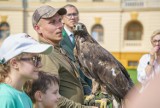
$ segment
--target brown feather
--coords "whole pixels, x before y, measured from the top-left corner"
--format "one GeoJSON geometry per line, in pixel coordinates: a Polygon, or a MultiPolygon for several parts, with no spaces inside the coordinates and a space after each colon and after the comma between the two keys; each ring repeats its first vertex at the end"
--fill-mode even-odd
{"type": "Polygon", "coordinates": [[[114,56],[101,46],[98,43],[98,42],[93,39],[89,34],[84,24],[80,23],[78,23],[75,27],[74,33],[76,41],[76,54],[75,56],[77,57],[78,61],[83,69],[85,70],[84,73],[86,75],[90,78],[93,78],[102,85],[104,86],[105,85],[108,92],[109,92],[117,98],[122,99],[123,99],[128,92],[133,86],[134,85],[130,77],[130,76],[124,67],[114,56]]]}

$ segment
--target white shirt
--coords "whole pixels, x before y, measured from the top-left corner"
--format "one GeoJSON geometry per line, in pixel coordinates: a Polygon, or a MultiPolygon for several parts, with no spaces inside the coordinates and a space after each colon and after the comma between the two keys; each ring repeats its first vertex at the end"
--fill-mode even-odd
{"type": "Polygon", "coordinates": [[[64,29],[69,37],[72,43],[75,41],[73,40],[74,38],[73,32],[69,31],[64,25],[64,29]]]}
{"type": "Polygon", "coordinates": [[[150,79],[153,79],[156,74],[160,73],[160,66],[156,61],[156,59],[153,64],[152,72],[148,77],[146,74],[145,69],[148,64],[148,63],[150,60],[150,54],[146,54],[142,56],[139,62],[139,64],[137,68],[137,73],[138,71],[137,76],[137,78],[140,83],[144,86],[147,84],[150,79]]]}

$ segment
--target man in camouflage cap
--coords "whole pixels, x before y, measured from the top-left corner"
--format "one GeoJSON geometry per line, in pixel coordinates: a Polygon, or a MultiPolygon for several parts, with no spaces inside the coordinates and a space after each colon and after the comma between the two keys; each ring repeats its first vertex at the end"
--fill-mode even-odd
{"type": "Polygon", "coordinates": [[[32,23],[34,27],[37,23],[38,23],[40,19],[45,18],[49,18],[53,16],[57,13],[60,15],[62,15],[66,14],[66,9],[62,8],[57,9],[52,7],[48,5],[43,5],[45,6],[42,6],[36,9],[32,17],[32,23]]]}
{"type": "Polygon", "coordinates": [[[51,54],[44,56],[46,55],[42,55],[42,63],[43,65],[42,70],[44,70],[46,72],[50,72],[55,74],[59,76],[60,78],[60,86],[59,91],[62,96],[59,101],[58,106],[58,107],[65,108],[96,108],[98,107],[89,106],[85,106],[83,105],[84,101],[84,96],[83,89],[82,85],[80,81],[80,76],[75,65],[77,65],[75,63],[70,60],[69,56],[59,45],[62,38],[62,31],[63,25],[61,21],[61,15],[62,15],[66,14],[66,10],[64,8],[56,9],[50,6],[46,5],[38,8],[37,8],[33,14],[32,18],[32,22],[33,26],[39,37],[40,42],[44,43],[48,43],[52,45],[53,45],[54,49],[51,54]]]}

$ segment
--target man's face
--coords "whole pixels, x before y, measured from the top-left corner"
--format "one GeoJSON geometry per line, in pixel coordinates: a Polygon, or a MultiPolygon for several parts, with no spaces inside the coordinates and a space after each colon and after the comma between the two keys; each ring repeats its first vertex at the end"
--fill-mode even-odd
{"type": "Polygon", "coordinates": [[[67,11],[66,15],[63,15],[62,19],[65,26],[67,26],[67,28],[73,28],[76,23],[78,23],[79,19],[79,16],[77,10],[73,7],[67,7],[65,8],[67,11]]]}
{"type": "Polygon", "coordinates": [[[39,23],[37,24],[38,28],[37,32],[41,34],[44,38],[56,44],[60,42],[62,38],[62,28],[63,26],[61,20],[61,16],[57,14],[53,16],[53,17],[45,19],[40,19],[39,23]]]}

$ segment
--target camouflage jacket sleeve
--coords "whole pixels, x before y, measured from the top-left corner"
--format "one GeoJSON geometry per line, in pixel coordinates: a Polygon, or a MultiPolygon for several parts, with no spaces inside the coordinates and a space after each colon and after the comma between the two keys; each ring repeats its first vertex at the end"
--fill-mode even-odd
{"type": "Polygon", "coordinates": [[[77,103],[62,96],[61,96],[60,100],[59,98],[58,108],[92,108],[92,106],[86,106],[79,103],[77,103]]]}

